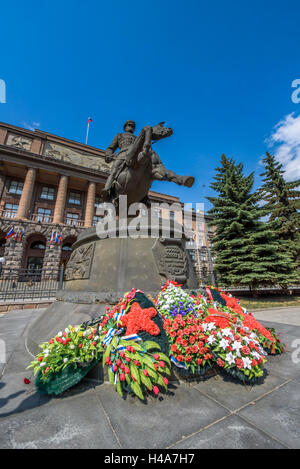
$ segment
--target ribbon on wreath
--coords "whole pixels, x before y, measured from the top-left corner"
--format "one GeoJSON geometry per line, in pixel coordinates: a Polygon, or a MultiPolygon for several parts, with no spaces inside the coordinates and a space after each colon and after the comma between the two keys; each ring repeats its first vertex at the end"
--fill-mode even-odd
{"type": "Polygon", "coordinates": [[[174,365],[178,367],[178,368],[182,368],[186,370],[188,369],[185,364],[184,362],[179,362],[172,354],[170,357],[171,362],[175,364],[174,365]]]}

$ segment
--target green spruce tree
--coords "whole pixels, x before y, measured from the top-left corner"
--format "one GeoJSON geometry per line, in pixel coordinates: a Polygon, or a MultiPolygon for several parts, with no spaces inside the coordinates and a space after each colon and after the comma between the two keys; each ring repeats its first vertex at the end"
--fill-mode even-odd
{"type": "Polygon", "coordinates": [[[260,286],[275,285],[286,286],[294,280],[290,267],[292,263],[289,253],[280,251],[280,246],[273,222],[267,223],[260,220],[267,214],[266,210],[259,206],[260,194],[252,191],[254,180],[254,173],[246,177],[243,173],[243,164],[237,164],[222,154],[220,167],[216,168],[217,173],[210,187],[218,193],[218,197],[207,197],[213,206],[208,212],[213,218],[212,225],[216,226],[216,232],[212,242],[216,260],[216,268],[219,274],[221,283],[226,286],[239,285],[247,285],[252,291],[260,286]]]}
{"type": "Polygon", "coordinates": [[[300,191],[296,189],[300,186],[300,180],[296,180],[292,182],[287,182],[284,178],[284,171],[282,165],[275,158],[267,152],[263,162],[265,166],[265,172],[260,175],[263,177],[263,184],[260,190],[262,198],[265,203],[264,207],[268,212],[270,221],[274,221],[279,238],[282,242],[282,248],[291,253],[293,260],[297,262],[297,267],[300,271],[300,191]]]}

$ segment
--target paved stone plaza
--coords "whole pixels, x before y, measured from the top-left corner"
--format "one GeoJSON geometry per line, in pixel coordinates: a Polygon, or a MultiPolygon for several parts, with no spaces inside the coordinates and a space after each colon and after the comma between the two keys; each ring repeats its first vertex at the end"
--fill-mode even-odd
{"type": "MultiPolygon", "coordinates": [[[[148,399],[147,405],[130,396],[124,401],[108,383],[100,384],[87,378],[58,399],[36,394],[33,381],[28,385],[24,385],[24,377],[31,378],[32,371],[24,371],[31,359],[25,347],[25,338],[30,324],[44,309],[10,311],[0,317],[0,339],[5,339],[6,344],[7,364],[0,364],[0,448],[101,448],[105,449],[146,448],[194,449],[199,448],[300,448],[300,365],[292,362],[293,342],[298,338],[300,343],[300,309],[290,308],[281,311],[280,318],[277,311],[267,311],[264,325],[275,327],[288,347],[288,352],[282,356],[270,357],[266,365],[267,375],[261,383],[254,386],[245,386],[224,375],[219,375],[200,382],[172,382],[167,393],[156,399],[148,399]]],[[[264,316],[261,312],[256,315],[261,321],[264,316]]]]}

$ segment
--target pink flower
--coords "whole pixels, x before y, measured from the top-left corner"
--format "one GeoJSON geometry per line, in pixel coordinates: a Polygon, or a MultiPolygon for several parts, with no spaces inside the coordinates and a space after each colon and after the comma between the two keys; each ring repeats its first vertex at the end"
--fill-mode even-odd
{"type": "Polygon", "coordinates": [[[120,381],[125,381],[125,379],[126,379],[124,374],[122,372],[120,375],[120,381]]]}
{"type": "Polygon", "coordinates": [[[166,385],[170,384],[169,383],[168,379],[165,377],[164,376],[163,380],[166,385]]]}
{"type": "Polygon", "coordinates": [[[222,359],[218,358],[217,360],[217,364],[221,367],[224,367],[225,363],[222,359]]]}
{"type": "Polygon", "coordinates": [[[159,393],[159,388],[157,386],[153,386],[153,391],[155,395],[158,395],[159,393]]]}
{"type": "Polygon", "coordinates": [[[145,376],[148,376],[148,371],[145,369],[144,368],[143,373],[145,376]]]}

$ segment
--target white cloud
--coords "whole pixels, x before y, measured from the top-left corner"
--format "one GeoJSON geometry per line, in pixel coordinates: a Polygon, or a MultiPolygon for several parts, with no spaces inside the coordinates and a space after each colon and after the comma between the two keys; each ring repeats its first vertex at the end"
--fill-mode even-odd
{"type": "Polygon", "coordinates": [[[300,178],[300,115],[296,116],[294,114],[296,113],[291,113],[283,118],[274,128],[270,137],[267,141],[269,146],[273,148],[273,153],[277,160],[283,165],[283,169],[286,171],[284,177],[288,180],[292,180],[300,178]]]}
{"type": "Polygon", "coordinates": [[[33,124],[29,124],[25,122],[23,122],[22,125],[27,129],[33,131],[40,126],[40,123],[34,122],[31,123],[33,124]]]}

